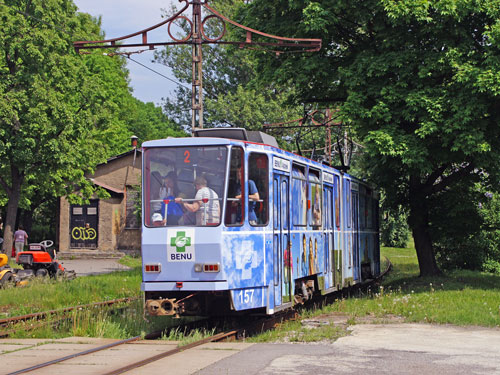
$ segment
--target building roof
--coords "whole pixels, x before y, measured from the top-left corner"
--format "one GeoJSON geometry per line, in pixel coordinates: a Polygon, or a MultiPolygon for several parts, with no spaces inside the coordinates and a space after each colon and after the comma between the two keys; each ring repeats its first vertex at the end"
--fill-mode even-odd
{"type": "MultiPolygon", "coordinates": [[[[98,164],[97,166],[106,164],[110,162],[127,156],[133,154],[135,150],[133,149],[132,149],[121,154],[113,156],[107,159],[106,162],[98,164]]],[[[137,150],[136,148],[138,154],[142,153],[142,149],[138,147],[137,150]]]]}
{"type": "Polygon", "coordinates": [[[123,190],[117,189],[113,187],[103,183],[93,178],[90,178],[90,181],[96,185],[97,185],[109,191],[119,194],[123,194],[126,192],[123,190]]]}

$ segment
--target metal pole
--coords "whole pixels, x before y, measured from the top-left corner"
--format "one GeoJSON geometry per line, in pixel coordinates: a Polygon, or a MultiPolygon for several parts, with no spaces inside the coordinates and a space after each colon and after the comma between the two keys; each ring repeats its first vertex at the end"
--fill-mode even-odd
{"type": "Polygon", "coordinates": [[[193,45],[192,50],[192,126],[193,134],[196,127],[198,121],[198,128],[203,129],[203,97],[202,66],[202,46],[201,23],[201,0],[193,0],[192,7],[193,5],[193,32],[192,41],[193,45]]]}

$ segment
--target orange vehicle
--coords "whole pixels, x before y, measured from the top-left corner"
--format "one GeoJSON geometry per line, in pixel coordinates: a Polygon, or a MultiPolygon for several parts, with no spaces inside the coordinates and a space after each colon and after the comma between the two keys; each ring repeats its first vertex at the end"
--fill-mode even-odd
{"type": "Polygon", "coordinates": [[[68,271],[57,261],[55,249],[51,248],[54,242],[50,240],[46,240],[39,243],[32,243],[28,245],[28,250],[17,253],[16,262],[23,267],[26,272],[32,273],[33,276],[49,276],[55,278],[62,276],[69,278],[74,278],[75,274],[74,271],[68,271]]]}

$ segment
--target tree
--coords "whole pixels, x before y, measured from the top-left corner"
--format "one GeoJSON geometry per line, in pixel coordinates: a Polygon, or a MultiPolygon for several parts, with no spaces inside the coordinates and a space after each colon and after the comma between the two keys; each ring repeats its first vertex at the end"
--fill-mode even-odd
{"type": "Polygon", "coordinates": [[[12,243],[17,211],[22,197],[29,200],[30,194],[34,194],[34,186],[53,193],[63,194],[73,190],[74,184],[82,186],[81,193],[88,196],[94,191],[84,176],[86,172],[91,173],[94,166],[105,159],[110,149],[120,143],[121,129],[113,120],[124,94],[129,94],[127,73],[121,60],[108,58],[97,53],[84,57],[76,55],[72,45],[74,40],[90,40],[102,37],[98,21],[92,19],[89,15],[77,13],[75,5],[69,0],[5,0],[0,6],[1,23],[0,28],[0,186],[8,197],[7,211],[5,219],[3,251],[9,253],[12,243]]]}
{"type": "MultiPolygon", "coordinates": [[[[409,224],[415,241],[421,276],[438,275],[431,233],[433,223],[431,204],[439,204],[435,198],[448,191],[459,191],[459,184],[474,184],[481,176],[486,184],[498,190],[500,125],[500,4],[498,0],[462,1],[373,0],[360,1],[256,0],[246,7],[244,14],[247,25],[293,37],[297,35],[323,38],[323,47],[319,54],[308,56],[288,56],[262,60],[259,69],[261,79],[280,83],[293,76],[298,98],[323,98],[339,104],[345,119],[350,121],[366,147],[372,179],[387,192],[387,198],[409,209],[409,224]]],[[[457,220],[451,214],[447,220],[457,220]]]]}
{"type": "Polygon", "coordinates": [[[141,143],[148,140],[165,138],[170,137],[181,137],[186,136],[186,133],[182,131],[179,125],[170,120],[160,107],[156,107],[152,102],[145,103],[133,97],[128,109],[126,125],[128,132],[138,137],[141,143]]]}
{"type": "MultiPolygon", "coordinates": [[[[287,102],[289,88],[285,86],[277,86],[256,80],[255,66],[256,62],[256,53],[250,50],[222,44],[203,46],[203,84],[204,106],[204,122],[206,127],[225,126],[241,127],[256,130],[261,130],[264,123],[274,123],[293,119],[301,116],[301,108],[287,102]]],[[[192,46],[172,46],[155,52],[155,61],[171,68],[177,80],[185,84],[176,87],[174,98],[167,98],[164,104],[165,112],[178,123],[183,124],[185,129],[190,131],[191,123],[191,112],[192,46]]],[[[215,0],[209,4],[228,18],[233,18],[239,8],[244,5],[244,0],[215,0]]],[[[221,24],[217,22],[207,22],[205,32],[212,36],[221,34],[221,24]]],[[[239,35],[239,31],[228,25],[227,35],[223,40],[244,40],[245,36],[239,35]]],[[[188,34],[188,23],[182,23],[184,35],[188,34]]],[[[174,14],[173,8],[166,16],[174,14]]]]}

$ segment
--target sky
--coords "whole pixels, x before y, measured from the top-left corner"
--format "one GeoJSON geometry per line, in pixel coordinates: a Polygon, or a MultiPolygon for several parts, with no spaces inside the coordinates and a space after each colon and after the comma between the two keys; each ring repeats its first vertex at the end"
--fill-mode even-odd
{"type": "MultiPolygon", "coordinates": [[[[162,9],[169,9],[172,2],[179,6],[178,1],[174,0],[73,0],[79,10],[97,17],[102,15],[102,28],[105,32],[106,39],[124,36],[147,28],[163,21],[161,17],[162,9]]],[[[130,81],[134,96],[143,102],[152,102],[160,106],[163,98],[167,98],[173,94],[176,84],[131,61],[127,61],[127,67],[130,73],[130,81]]],[[[152,63],[154,51],[147,51],[140,54],[133,54],[131,58],[164,75],[175,80],[169,68],[163,65],[152,63]]],[[[154,32],[148,33],[148,41],[169,41],[166,24],[154,32]]],[[[185,13],[191,11],[188,9],[185,13]]]]}

